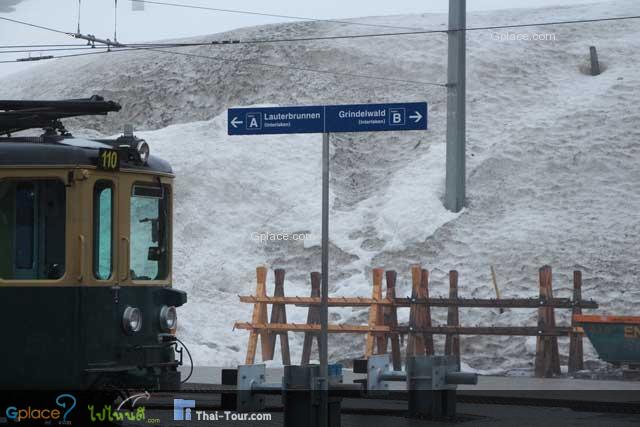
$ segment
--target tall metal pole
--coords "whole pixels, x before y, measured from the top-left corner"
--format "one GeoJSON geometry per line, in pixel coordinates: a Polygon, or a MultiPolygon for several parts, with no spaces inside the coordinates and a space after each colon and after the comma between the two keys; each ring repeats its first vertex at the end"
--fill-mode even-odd
{"type": "Polygon", "coordinates": [[[465,162],[466,124],[465,98],[466,94],[466,30],[466,0],[449,0],[448,64],[447,121],[447,146],[445,208],[456,213],[464,207],[466,188],[466,166],[465,162]]]}
{"type": "Polygon", "coordinates": [[[328,295],[329,289],[328,285],[329,271],[329,182],[330,150],[330,133],[323,133],[323,157],[322,161],[323,165],[322,190],[322,245],[321,268],[321,298],[320,317],[321,331],[319,343],[320,369],[321,405],[320,412],[320,426],[329,426],[328,384],[328,295]]]}

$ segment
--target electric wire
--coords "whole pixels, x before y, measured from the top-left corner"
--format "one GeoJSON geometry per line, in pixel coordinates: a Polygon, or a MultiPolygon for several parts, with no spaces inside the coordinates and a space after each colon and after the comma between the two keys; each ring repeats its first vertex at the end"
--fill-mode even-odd
{"type": "Polygon", "coordinates": [[[42,29],[48,31],[66,35],[70,36],[73,34],[68,32],[44,26],[31,23],[19,20],[9,18],[0,16],[0,20],[2,20],[35,28],[42,29]]]}
{"type": "Polygon", "coordinates": [[[182,345],[184,349],[185,349],[190,360],[190,372],[188,376],[183,380],[180,382],[183,384],[187,382],[192,377],[194,369],[194,366],[193,359],[190,352],[188,348],[179,338],[175,337],[175,340],[182,345]]]}
{"type": "Polygon", "coordinates": [[[57,48],[37,49],[33,49],[11,50],[0,50],[0,54],[15,53],[41,53],[57,51],[69,51],[86,50],[90,50],[95,49],[95,47],[85,46],[77,46],[73,47],[57,48]]]}
{"type": "MultiPolygon", "coordinates": [[[[296,42],[319,41],[384,37],[436,34],[446,34],[450,32],[465,31],[480,31],[545,26],[565,25],[630,20],[640,19],[640,15],[616,17],[544,22],[519,24],[475,27],[470,27],[462,29],[446,30],[423,30],[400,32],[375,33],[312,37],[263,39],[245,40],[228,40],[205,42],[183,43],[145,43],[125,44],[126,46],[135,47],[189,47],[215,45],[242,44],[288,43],[296,42]]],[[[73,34],[59,30],[12,19],[0,17],[2,19],[17,23],[68,35],[73,37],[73,34]]]]}
{"type": "Polygon", "coordinates": [[[22,45],[4,45],[0,46],[0,49],[21,49],[38,48],[42,48],[73,47],[82,47],[87,45],[79,44],[44,44],[22,45]]]}
{"type": "MultiPolygon", "coordinates": [[[[52,58],[48,58],[51,59],[58,59],[76,57],[94,55],[109,53],[109,50],[105,47],[106,48],[100,47],[95,48],[98,49],[105,49],[105,50],[93,52],[64,55],[56,56],[52,58]]],[[[20,61],[16,60],[3,60],[5,61],[0,61],[0,64],[16,63],[20,63],[20,61]]]]}
{"type": "Polygon", "coordinates": [[[321,19],[297,16],[276,14],[243,10],[218,8],[203,6],[185,4],[146,0],[129,0],[130,2],[135,3],[151,4],[158,5],[192,9],[206,10],[218,12],[249,15],[267,17],[271,17],[287,19],[291,19],[314,22],[321,22],[334,23],[348,25],[372,27],[409,30],[418,30],[418,28],[412,27],[406,27],[378,24],[363,23],[343,20],[331,19],[321,19]]]}
{"type": "Polygon", "coordinates": [[[473,27],[463,29],[445,30],[425,30],[401,32],[376,33],[345,35],[290,38],[266,39],[242,40],[217,41],[197,43],[168,43],[164,44],[158,43],[139,43],[131,46],[179,47],[183,47],[201,46],[223,44],[251,44],[282,43],[335,40],[403,36],[437,34],[446,34],[451,32],[466,31],[481,31],[533,27],[591,23],[640,19],[640,15],[628,16],[605,18],[574,20],[534,23],[473,27]]]}
{"type": "Polygon", "coordinates": [[[231,62],[263,67],[284,69],[289,70],[330,75],[342,77],[359,78],[364,79],[413,84],[430,86],[447,87],[447,84],[414,80],[402,79],[389,77],[366,75],[340,72],[295,66],[275,64],[259,62],[249,59],[246,60],[225,58],[191,53],[170,51],[154,48],[132,48],[138,50],[144,50],[190,57],[214,60],[225,62],[231,62]]]}
{"type": "MultiPolygon", "coordinates": [[[[169,51],[161,49],[142,47],[128,47],[118,48],[96,47],[96,49],[104,49],[96,52],[62,55],[51,58],[47,58],[42,60],[67,58],[110,53],[117,53],[137,51],[152,51],[160,53],[168,54],[227,62],[239,63],[248,65],[297,71],[344,77],[400,83],[416,85],[421,85],[441,87],[446,87],[446,84],[439,83],[371,75],[338,72],[334,71],[285,65],[259,62],[249,59],[243,60],[204,55],[182,52],[169,51]]],[[[21,61],[13,60],[0,61],[0,64],[15,63],[21,61]]],[[[41,51],[31,51],[35,53],[41,51]]]]}
{"type": "MultiPolygon", "coordinates": [[[[210,59],[228,62],[244,63],[244,64],[332,75],[356,78],[425,85],[447,87],[447,84],[401,79],[397,79],[386,77],[335,72],[328,70],[321,70],[302,67],[256,62],[252,60],[237,60],[190,53],[160,50],[159,48],[172,48],[192,46],[204,46],[216,44],[229,44],[229,42],[214,42],[204,43],[175,43],[163,44],[157,43],[124,45],[119,49],[112,51],[117,52],[136,50],[149,50],[163,53],[210,59]]],[[[318,37],[256,40],[234,41],[230,44],[246,44],[324,40],[383,37],[413,35],[437,33],[447,33],[451,31],[478,31],[543,26],[577,24],[626,20],[640,19],[640,15],[629,16],[546,22],[536,23],[489,26],[449,30],[430,30],[392,33],[382,33],[318,37]]],[[[0,19],[20,24],[68,35],[73,35],[59,30],[8,18],[0,17],[0,19]]],[[[111,51],[107,44],[107,51],[63,55],[48,59],[65,58],[106,53],[111,51]]],[[[19,62],[17,59],[12,61],[0,61],[0,64],[19,62]]]]}

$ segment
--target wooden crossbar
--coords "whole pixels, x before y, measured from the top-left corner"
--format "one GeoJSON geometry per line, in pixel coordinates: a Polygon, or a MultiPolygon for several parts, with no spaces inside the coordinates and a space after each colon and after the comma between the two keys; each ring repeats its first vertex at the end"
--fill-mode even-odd
{"type": "MultiPolygon", "coordinates": [[[[575,307],[580,307],[586,309],[594,309],[599,307],[595,301],[585,300],[581,301],[576,304],[569,298],[554,298],[550,300],[535,298],[488,299],[470,298],[433,298],[425,299],[397,298],[393,299],[385,298],[380,300],[364,297],[329,297],[328,305],[334,307],[368,307],[374,304],[386,306],[409,307],[413,304],[425,304],[432,307],[448,307],[455,306],[459,307],[494,308],[536,308],[548,306],[556,308],[562,308],[571,309],[575,307]]],[[[271,297],[239,296],[240,302],[254,304],[259,303],[292,305],[305,306],[320,305],[320,297],[271,297]]]]}
{"type": "MultiPolygon", "coordinates": [[[[429,271],[416,264],[411,267],[412,297],[400,298],[396,296],[396,271],[377,268],[372,269],[372,293],[370,297],[330,297],[327,304],[332,307],[360,307],[369,309],[367,325],[349,324],[332,324],[327,328],[330,333],[365,334],[365,355],[386,354],[390,343],[394,370],[400,370],[402,366],[401,344],[406,337],[406,356],[436,354],[433,335],[446,335],[444,353],[453,356],[460,366],[461,335],[522,336],[536,336],[535,374],[539,377],[548,377],[560,374],[560,359],[558,351],[558,337],[570,337],[569,373],[584,368],[582,341],[585,333],[578,321],[583,309],[599,308],[594,300],[583,300],[581,292],[582,277],[579,271],[574,272],[574,298],[553,298],[551,267],[545,266],[539,270],[539,296],[532,298],[458,298],[458,271],[449,271],[449,296],[432,298],[429,294],[429,271]],[[490,308],[521,308],[538,309],[538,326],[461,326],[459,311],[461,307],[490,308]],[[571,326],[561,327],[556,326],[555,309],[572,309],[573,319],[571,326]],[[448,307],[447,325],[432,325],[431,307],[448,307]],[[397,311],[400,307],[410,309],[408,322],[399,326],[397,311]],[[386,295],[382,289],[385,276],[387,284],[386,295]]],[[[260,266],[257,270],[256,291],[254,295],[238,296],[241,302],[253,304],[253,314],[250,322],[237,322],[233,328],[250,331],[246,363],[254,364],[259,340],[261,340],[262,360],[273,360],[276,338],[280,336],[281,350],[284,365],[290,364],[288,332],[305,333],[301,361],[303,365],[311,362],[312,341],[318,341],[320,329],[320,272],[311,272],[311,293],[309,297],[285,297],[284,292],[285,270],[279,269],[274,270],[275,286],[273,296],[267,296],[266,285],[267,268],[260,266]],[[288,323],[286,313],[287,304],[308,308],[307,323],[288,323]],[[267,315],[267,305],[272,305],[271,319],[267,315]]]]}
{"type": "MultiPolygon", "coordinates": [[[[320,324],[298,324],[294,323],[282,324],[273,323],[269,324],[254,324],[247,322],[236,322],[233,329],[240,329],[254,331],[282,331],[305,332],[320,332],[320,324]]],[[[354,333],[369,333],[371,332],[386,333],[392,332],[391,328],[387,326],[378,326],[372,327],[361,325],[353,325],[329,324],[329,332],[354,333]]]]}
{"type": "MultiPolygon", "coordinates": [[[[382,334],[395,333],[406,334],[410,333],[421,334],[460,335],[494,335],[517,336],[567,336],[571,333],[579,333],[578,328],[568,327],[557,327],[547,330],[542,330],[534,326],[526,327],[484,327],[480,326],[474,327],[433,326],[414,329],[408,326],[399,326],[395,328],[388,326],[375,326],[340,324],[329,324],[329,332],[338,333],[378,333],[382,334]]],[[[269,324],[253,324],[249,322],[236,322],[233,328],[238,329],[254,331],[281,331],[304,332],[315,332],[320,330],[320,325],[298,324],[294,323],[282,324],[273,323],[269,324]]]]}

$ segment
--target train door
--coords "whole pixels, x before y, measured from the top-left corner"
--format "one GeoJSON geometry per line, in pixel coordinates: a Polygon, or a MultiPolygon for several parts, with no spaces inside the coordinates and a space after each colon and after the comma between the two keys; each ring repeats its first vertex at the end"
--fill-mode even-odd
{"type": "Polygon", "coordinates": [[[88,375],[85,379],[85,386],[103,387],[107,377],[106,373],[114,367],[118,351],[117,344],[120,331],[120,321],[118,316],[120,285],[118,274],[118,250],[117,238],[119,231],[119,175],[96,171],[92,173],[86,181],[82,183],[82,201],[84,216],[82,231],[79,238],[83,246],[83,280],[80,315],[82,320],[81,346],[88,375]]]}

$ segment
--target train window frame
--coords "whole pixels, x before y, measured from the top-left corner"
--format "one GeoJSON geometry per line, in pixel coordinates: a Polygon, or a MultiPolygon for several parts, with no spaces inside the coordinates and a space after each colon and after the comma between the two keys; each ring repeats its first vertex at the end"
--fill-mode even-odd
{"type": "MultiPolygon", "coordinates": [[[[131,189],[129,195],[129,247],[127,255],[127,264],[129,271],[129,278],[133,284],[142,285],[150,285],[170,281],[172,256],[171,255],[172,247],[171,243],[172,217],[172,196],[171,185],[163,182],[158,178],[158,182],[141,181],[137,180],[131,183],[131,189]],[[159,253],[161,257],[157,262],[157,273],[155,277],[151,278],[146,278],[143,276],[136,276],[133,269],[134,243],[134,227],[136,217],[133,211],[134,207],[133,199],[137,197],[143,199],[151,199],[158,200],[159,225],[161,232],[159,236],[162,239],[157,242],[160,249],[159,253]]],[[[147,256],[151,256],[148,251],[147,256]]]]}
{"type": "MultiPolygon", "coordinates": [[[[8,182],[34,184],[44,182],[58,185],[62,195],[61,204],[62,220],[55,225],[63,228],[61,234],[63,241],[58,244],[57,251],[62,263],[53,262],[50,267],[62,265],[62,270],[53,278],[47,276],[46,267],[48,256],[47,243],[50,239],[57,240],[48,234],[46,223],[47,217],[40,217],[44,211],[42,205],[47,192],[39,188],[38,200],[35,202],[34,215],[38,215],[38,227],[34,225],[33,236],[39,240],[37,244],[33,244],[32,250],[35,251],[37,246],[38,254],[33,257],[32,271],[36,272],[35,277],[21,277],[16,272],[16,248],[15,244],[17,224],[14,217],[14,230],[7,230],[12,233],[10,250],[12,257],[10,263],[13,272],[11,278],[0,277],[0,284],[8,284],[38,286],[44,286],[66,282],[74,267],[69,251],[71,225],[70,220],[73,210],[71,202],[72,196],[64,178],[58,173],[46,173],[35,175],[28,175],[11,171],[5,171],[0,179],[0,184],[8,182]]],[[[13,214],[17,216],[17,206],[13,206],[13,214]]]]}
{"type": "Polygon", "coordinates": [[[116,253],[115,247],[116,241],[116,223],[117,219],[116,215],[117,211],[116,200],[116,184],[112,180],[100,178],[94,182],[92,192],[92,205],[93,211],[92,234],[93,239],[92,268],[93,276],[96,281],[103,282],[108,282],[115,278],[116,253]],[[101,231],[100,226],[101,204],[99,198],[101,193],[107,189],[111,190],[110,205],[110,225],[109,229],[110,233],[109,273],[109,277],[101,277],[100,272],[100,251],[101,231]]]}

